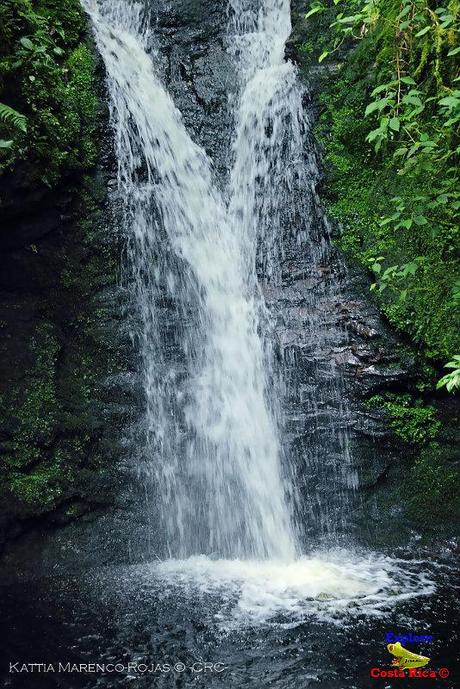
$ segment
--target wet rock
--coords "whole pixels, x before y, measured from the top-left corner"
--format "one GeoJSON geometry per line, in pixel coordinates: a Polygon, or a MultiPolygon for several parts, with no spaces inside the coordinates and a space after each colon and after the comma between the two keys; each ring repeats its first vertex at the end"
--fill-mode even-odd
{"type": "Polygon", "coordinates": [[[381,334],[375,329],[363,323],[356,321],[352,319],[349,323],[350,330],[354,332],[358,335],[364,338],[369,339],[375,339],[381,337],[381,334]]]}

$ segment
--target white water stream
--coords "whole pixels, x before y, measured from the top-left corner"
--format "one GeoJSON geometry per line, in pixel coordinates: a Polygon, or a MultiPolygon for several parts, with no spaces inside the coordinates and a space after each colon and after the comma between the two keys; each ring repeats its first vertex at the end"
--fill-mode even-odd
{"type": "MultiPolygon", "coordinates": [[[[267,360],[259,330],[260,299],[258,293],[254,254],[257,243],[257,218],[259,213],[254,184],[263,167],[266,176],[271,161],[260,156],[257,162],[246,146],[248,109],[243,103],[241,124],[235,147],[236,157],[229,210],[212,179],[211,164],[203,150],[190,139],[175,105],[157,77],[151,57],[147,54],[140,5],[110,1],[86,5],[93,19],[97,44],[106,66],[119,165],[119,187],[127,208],[126,221],[133,236],[131,259],[142,320],[141,331],[149,423],[152,428],[151,461],[164,501],[163,512],[171,555],[187,556],[201,550],[227,556],[292,558],[296,550],[281,476],[279,443],[276,421],[267,402],[267,360]],[[158,371],[164,345],[159,339],[156,307],[163,285],[160,279],[165,273],[173,297],[177,302],[195,292],[195,321],[181,333],[187,379],[179,390],[175,381],[159,380],[158,371]],[[164,243],[180,263],[186,279],[179,279],[164,262],[164,243]],[[182,414],[182,427],[175,419],[182,414]]],[[[270,85],[274,91],[284,74],[280,72],[270,85]]],[[[260,145],[256,136],[251,141],[256,150],[260,145]]],[[[278,60],[281,56],[282,42],[278,43],[278,60]]]]}

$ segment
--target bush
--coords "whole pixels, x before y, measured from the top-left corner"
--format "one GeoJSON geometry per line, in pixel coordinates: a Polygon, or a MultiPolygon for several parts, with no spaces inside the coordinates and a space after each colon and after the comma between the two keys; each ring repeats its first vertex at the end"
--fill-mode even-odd
{"type": "Polygon", "coordinates": [[[84,41],[86,25],[85,18],[77,0],[39,0],[33,3],[29,0],[3,0],[0,9],[0,102],[14,111],[16,116],[2,117],[0,108],[0,168],[0,175],[21,165],[28,182],[54,187],[62,176],[83,170],[94,164],[96,153],[95,143],[97,100],[94,83],[94,67],[92,54],[84,41]]]}

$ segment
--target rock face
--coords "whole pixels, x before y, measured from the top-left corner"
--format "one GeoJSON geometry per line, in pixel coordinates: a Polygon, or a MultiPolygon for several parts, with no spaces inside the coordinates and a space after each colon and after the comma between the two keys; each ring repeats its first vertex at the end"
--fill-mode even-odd
{"type": "Polygon", "coordinates": [[[268,292],[266,298],[274,319],[286,388],[284,407],[285,423],[285,452],[294,466],[295,483],[305,507],[300,517],[307,528],[307,537],[335,534],[340,540],[353,532],[357,538],[375,539],[375,531],[387,516],[377,504],[375,495],[390,472],[396,476],[404,470],[405,448],[390,429],[386,414],[368,407],[365,400],[388,391],[401,391],[410,387],[416,373],[414,361],[383,321],[367,296],[369,288],[367,278],[358,271],[346,269],[334,252],[330,253],[328,265],[322,267],[310,262],[297,250],[295,239],[291,236],[291,248],[285,240],[287,252],[291,249],[283,285],[268,292]],[[376,523],[370,523],[374,514],[376,523]]]}
{"type": "MultiPolygon", "coordinates": [[[[333,362],[342,380],[340,390],[344,401],[349,453],[352,467],[356,470],[356,490],[352,491],[354,498],[344,507],[352,512],[349,527],[356,530],[357,537],[373,544],[386,545],[409,540],[416,533],[429,537],[447,537],[456,532],[455,521],[458,503],[452,469],[458,456],[454,448],[458,440],[458,406],[454,399],[443,400],[433,391],[434,383],[424,387],[419,354],[413,344],[400,337],[390,328],[372,300],[369,278],[364,270],[333,250],[326,261],[316,289],[328,295],[321,307],[326,315],[327,329],[334,340],[314,352],[321,364],[315,368],[320,390],[327,380],[320,372],[326,370],[328,361],[333,362]],[[409,415],[415,420],[421,407],[418,430],[410,426],[409,415]],[[324,287],[329,279],[336,285],[333,290],[324,287]],[[430,427],[431,410],[438,420],[430,427]],[[382,402],[389,399],[396,400],[395,406],[382,402]],[[404,405],[413,406],[406,416],[404,405]],[[444,489],[442,478],[449,475],[444,489]]],[[[341,65],[329,59],[323,64],[313,63],[309,57],[311,45],[315,40],[305,16],[312,4],[307,0],[291,0],[293,31],[286,48],[286,55],[299,65],[299,72],[309,91],[306,106],[314,122],[319,110],[319,94],[322,86],[334,79],[341,65]]],[[[299,352],[297,359],[301,369],[311,367],[312,354],[299,344],[302,338],[295,340],[299,352]]],[[[346,43],[338,53],[338,59],[344,62],[351,45],[346,43]]],[[[340,227],[332,227],[332,240],[340,238],[340,227]]],[[[305,302],[297,300],[296,308],[305,308],[305,302]]],[[[326,12],[324,16],[325,31],[330,20],[326,12]]],[[[321,179],[316,184],[321,199],[321,179]]]]}
{"type": "Polygon", "coordinates": [[[213,162],[216,173],[223,176],[227,175],[232,118],[229,100],[236,87],[233,66],[228,55],[225,34],[228,18],[228,3],[205,0],[170,2],[160,2],[153,0],[151,12],[155,19],[155,34],[159,51],[157,64],[169,92],[182,115],[192,139],[204,148],[213,162]]]}
{"type": "Polygon", "coordinates": [[[107,198],[107,186],[111,167],[110,148],[101,135],[102,154],[99,168],[84,177],[65,180],[59,189],[47,193],[26,184],[18,169],[4,180],[8,200],[1,208],[0,309],[0,432],[1,474],[0,547],[32,528],[48,524],[60,524],[113,503],[118,477],[114,468],[120,460],[122,428],[131,412],[126,402],[126,388],[114,385],[115,376],[130,367],[131,347],[122,319],[125,294],[117,285],[120,239],[113,232],[107,198]]]}

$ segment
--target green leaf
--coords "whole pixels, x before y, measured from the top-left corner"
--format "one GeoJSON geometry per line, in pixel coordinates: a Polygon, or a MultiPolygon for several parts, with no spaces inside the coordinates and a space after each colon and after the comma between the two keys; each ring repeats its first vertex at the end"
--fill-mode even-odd
{"type": "Polygon", "coordinates": [[[383,130],[382,132],[381,128],[378,128],[373,130],[367,135],[366,140],[371,143],[371,142],[376,140],[377,139],[381,139],[384,135],[383,130]]]}
{"type": "Polygon", "coordinates": [[[318,61],[320,63],[329,55],[329,51],[325,51],[319,56],[318,61]]]}
{"type": "Polygon", "coordinates": [[[405,84],[412,85],[416,85],[416,81],[411,77],[407,76],[405,76],[401,78],[401,82],[405,84]]]}
{"type": "Polygon", "coordinates": [[[379,226],[383,227],[389,224],[394,220],[394,216],[390,217],[385,218],[379,222],[379,226]]]}
{"type": "Polygon", "coordinates": [[[454,16],[450,14],[445,14],[447,15],[443,15],[440,19],[442,28],[446,28],[453,22],[455,18],[454,16]]]}
{"type": "Polygon", "coordinates": [[[0,149],[7,149],[11,148],[13,144],[13,140],[8,140],[0,139],[0,149]]]}
{"type": "Polygon", "coordinates": [[[403,18],[410,12],[411,8],[410,4],[409,6],[408,4],[401,12],[398,16],[397,18],[398,20],[403,18]]]}
{"type": "Polygon", "coordinates": [[[375,96],[386,90],[394,85],[397,82],[391,82],[387,84],[382,84],[378,86],[372,91],[371,96],[375,96]]]}
{"type": "MultiPolygon", "coordinates": [[[[456,369],[441,378],[438,382],[436,388],[439,389],[445,386],[448,392],[452,392],[460,387],[460,362],[456,361],[446,364],[445,368],[452,368],[456,369]]],[[[455,359],[459,359],[456,356],[455,359]]]]}
{"type": "Polygon", "coordinates": [[[312,16],[316,14],[325,10],[325,7],[321,5],[314,5],[305,16],[305,19],[307,19],[312,16]]]}
{"type": "Polygon", "coordinates": [[[351,15],[340,18],[339,20],[338,20],[340,24],[354,24],[361,19],[361,15],[351,15]]]}
{"type": "Polygon", "coordinates": [[[27,132],[27,119],[25,116],[9,106],[2,103],[0,103],[0,121],[3,121],[3,123],[12,125],[15,128],[23,132],[27,132]]]}
{"type": "Polygon", "coordinates": [[[397,271],[398,267],[397,265],[394,265],[389,267],[384,271],[383,278],[384,279],[389,279],[394,276],[395,272],[397,271]]]}
{"type": "Polygon", "coordinates": [[[400,129],[400,122],[399,118],[395,117],[392,117],[389,122],[389,126],[392,130],[397,131],[401,130],[400,129]]]}
{"type": "Polygon", "coordinates": [[[420,215],[414,217],[414,221],[416,225],[421,226],[426,225],[428,221],[427,220],[424,216],[420,215]]]}
{"type": "Polygon", "coordinates": [[[381,111],[388,105],[392,102],[391,101],[388,97],[386,97],[375,101],[374,101],[367,106],[365,112],[365,116],[366,116],[377,110],[380,112],[381,111]]]}
{"type": "Polygon", "coordinates": [[[416,39],[417,38],[422,36],[429,32],[431,28],[431,26],[426,26],[415,34],[416,39]]]}
{"type": "Polygon", "coordinates": [[[32,42],[29,38],[25,37],[22,37],[19,42],[22,46],[28,50],[33,50],[34,47],[32,42]]]}
{"type": "Polygon", "coordinates": [[[451,51],[450,49],[447,55],[448,57],[453,56],[459,53],[460,51],[460,46],[456,48],[452,48],[451,51]]]}
{"type": "Polygon", "coordinates": [[[450,96],[443,98],[437,102],[439,105],[449,107],[447,108],[452,109],[456,107],[460,104],[460,99],[453,96],[450,96]]]}
{"type": "Polygon", "coordinates": [[[405,277],[408,275],[415,275],[419,267],[419,265],[417,262],[413,261],[413,262],[408,263],[403,266],[403,276],[405,277]]]}
{"type": "Polygon", "coordinates": [[[408,94],[403,97],[402,102],[405,104],[409,104],[414,105],[419,107],[423,107],[423,104],[421,100],[417,95],[408,94]]]}
{"type": "Polygon", "coordinates": [[[366,108],[365,112],[365,116],[367,116],[378,109],[378,105],[377,101],[370,103],[366,108]]]}
{"type": "MultiPolygon", "coordinates": [[[[456,361],[452,361],[447,363],[444,367],[445,368],[456,369],[460,366],[460,362],[458,360],[456,361]]],[[[454,358],[457,359],[457,357],[454,358]]]]}

